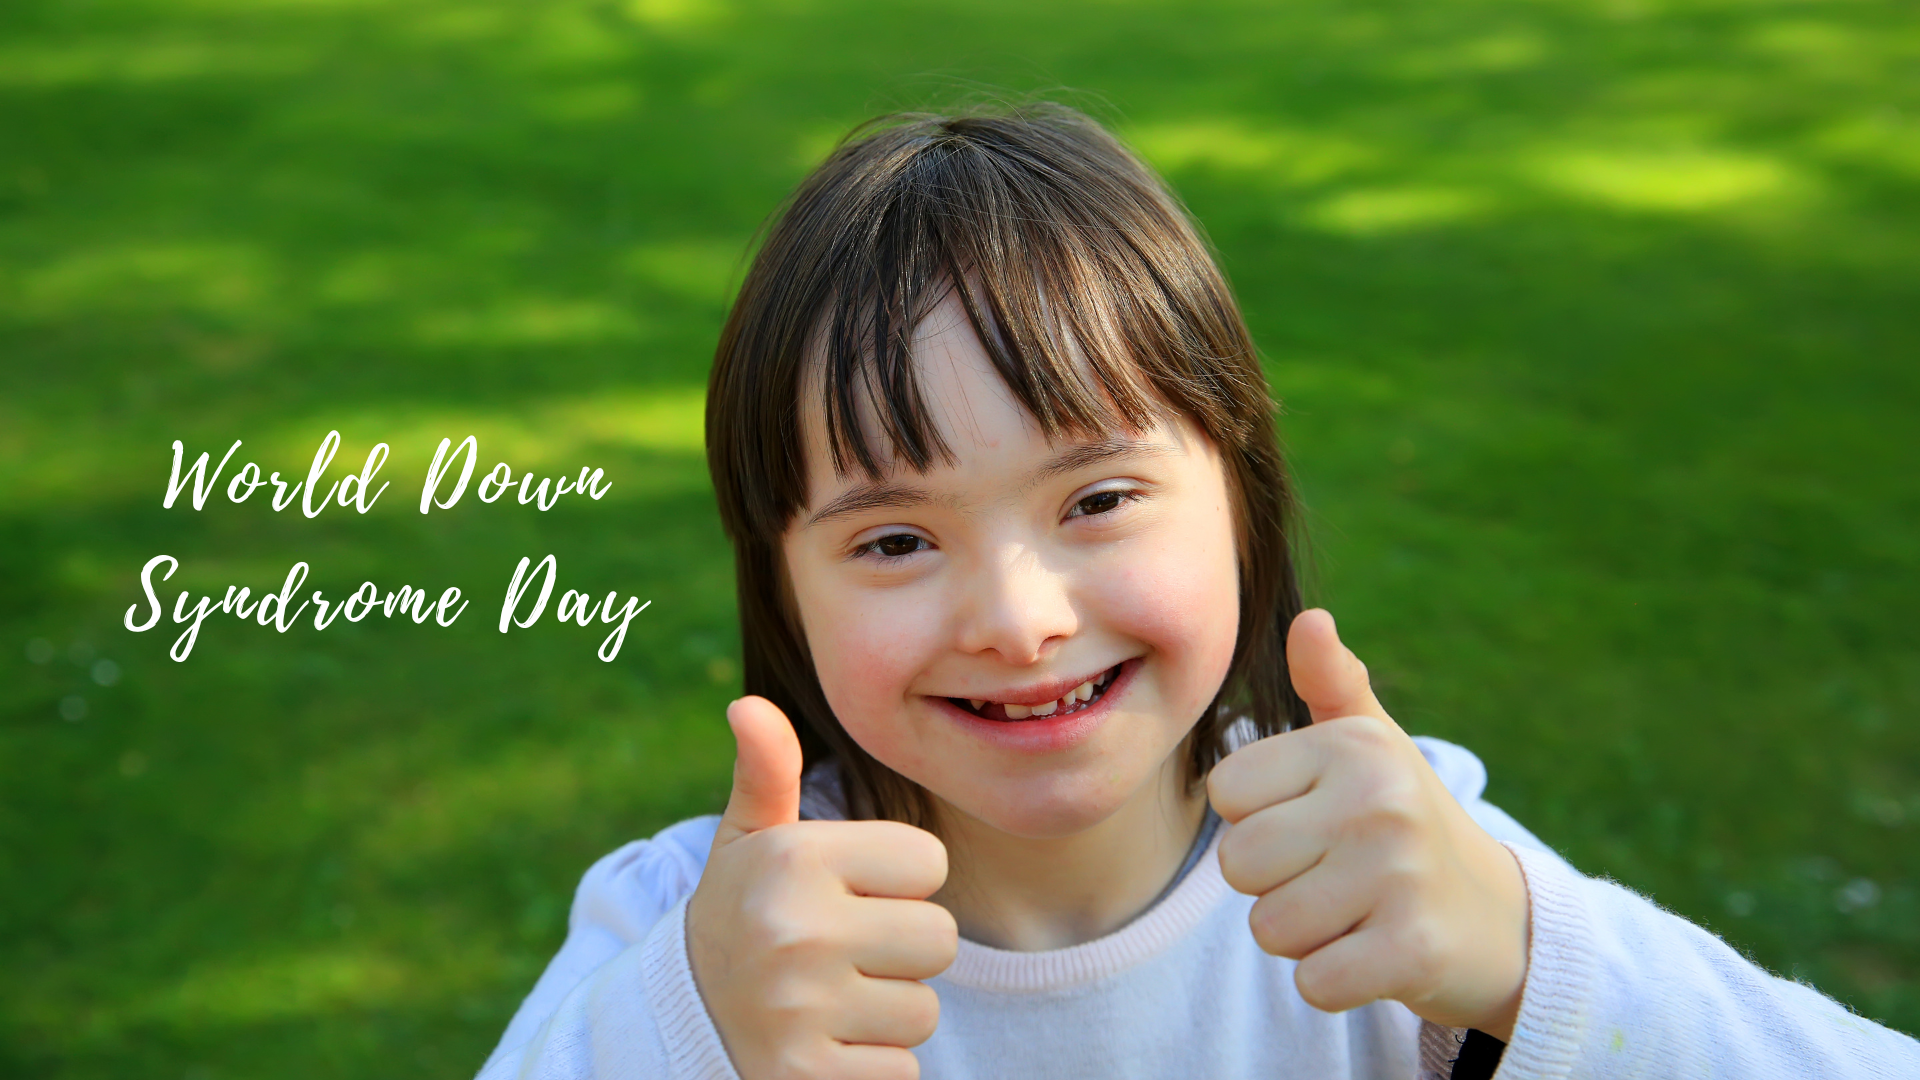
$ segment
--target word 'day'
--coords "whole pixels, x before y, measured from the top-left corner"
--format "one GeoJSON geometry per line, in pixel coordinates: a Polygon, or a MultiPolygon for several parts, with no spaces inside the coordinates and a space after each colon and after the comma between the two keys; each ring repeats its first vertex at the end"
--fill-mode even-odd
{"type": "MultiPolygon", "coordinates": [[[[573,622],[583,627],[592,625],[596,618],[602,623],[618,623],[603,642],[597,654],[602,661],[611,662],[620,651],[629,623],[652,602],[639,602],[636,597],[628,597],[623,606],[616,608],[619,593],[610,591],[603,601],[596,601],[589,593],[569,589],[562,596],[556,609],[559,622],[573,622]]],[[[557,558],[549,553],[529,575],[530,557],[524,557],[519,561],[508,588],[499,620],[499,631],[505,634],[513,626],[524,628],[532,626],[544,612],[557,580],[557,558]],[[545,575],[537,597],[523,619],[517,616],[523,597],[531,590],[535,578],[545,575]]]]}

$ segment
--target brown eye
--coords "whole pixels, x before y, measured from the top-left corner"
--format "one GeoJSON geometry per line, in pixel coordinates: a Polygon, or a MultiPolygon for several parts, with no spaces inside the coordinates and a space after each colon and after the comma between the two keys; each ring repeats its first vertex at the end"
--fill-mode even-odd
{"type": "Polygon", "coordinates": [[[926,543],[921,537],[911,534],[894,534],[873,541],[869,546],[872,551],[885,557],[894,558],[906,556],[921,550],[926,543]]]}
{"type": "Polygon", "coordinates": [[[1126,493],[1119,491],[1107,491],[1096,493],[1080,500],[1074,505],[1080,516],[1092,516],[1111,512],[1119,507],[1125,500],[1126,493]]]}

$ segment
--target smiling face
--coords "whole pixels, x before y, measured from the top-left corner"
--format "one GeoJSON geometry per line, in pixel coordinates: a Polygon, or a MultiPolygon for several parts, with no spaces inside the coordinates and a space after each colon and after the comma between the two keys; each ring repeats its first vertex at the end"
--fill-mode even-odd
{"type": "Polygon", "coordinates": [[[1234,651],[1239,605],[1232,505],[1219,452],[1193,423],[1171,414],[1147,430],[1104,439],[1048,441],[1003,384],[955,300],[949,298],[920,324],[913,355],[933,419],[954,460],[921,473],[893,467],[875,481],[858,472],[836,476],[818,408],[806,418],[807,500],[783,538],[786,568],[821,688],[846,733],[878,761],[925,788],[949,809],[1018,837],[1064,837],[1086,830],[1181,774],[1177,749],[1223,683],[1234,651]]]}

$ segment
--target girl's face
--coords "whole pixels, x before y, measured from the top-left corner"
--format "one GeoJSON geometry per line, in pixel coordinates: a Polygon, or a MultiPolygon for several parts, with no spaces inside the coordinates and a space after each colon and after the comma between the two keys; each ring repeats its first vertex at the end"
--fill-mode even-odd
{"type": "Polygon", "coordinates": [[[1223,466],[1214,444],[1185,418],[1170,417],[1144,432],[1107,440],[1049,442],[1000,380],[955,300],[950,299],[923,321],[914,348],[923,394],[955,462],[920,474],[898,467],[874,483],[858,472],[835,476],[819,409],[806,419],[808,501],[784,537],[785,558],[808,645],[824,694],[847,733],[875,759],[926,788],[950,807],[1009,834],[1034,838],[1067,836],[1094,826],[1167,774],[1171,756],[1223,683],[1234,647],[1239,615],[1233,517],[1223,466]]]}

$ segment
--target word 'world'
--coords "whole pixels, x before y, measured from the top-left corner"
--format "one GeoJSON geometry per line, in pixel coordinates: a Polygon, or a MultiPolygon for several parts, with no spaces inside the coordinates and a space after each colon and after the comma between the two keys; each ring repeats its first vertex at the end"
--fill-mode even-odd
{"type": "MultiPolygon", "coordinates": [[[[263,486],[275,489],[268,498],[275,513],[297,504],[305,518],[316,518],[330,505],[350,506],[365,515],[391,484],[383,481],[376,490],[372,487],[391,450],[386,442],[375,444],[358,473],[348,473],[321,490],[341,442],[340,432],[330,431],[317,448],[305,478],[289,484],[277,470],[268,474],[254,461],[245,461],[227,483],[226,496],[231,503],[244,504],[263,486]]],[[[599,502],[612,487],[600,468],[581,467],[577,476],[536,477],[530,470],[519,475],[503,460],[481,478],[475,493],[482,502],[494,503],[516,487],[515,501],[546,511],[567,494],[583,494],[599,502]]],[[[480,455],[476,436],[469,436],[449,455],[452,439],[442,439],[423,484],[419,507],[421,513],[454,507],[466,493],[480,455]],[[442,490],[457,463],[462,468],[443,497],[442,490]]],[[[210,452],[204,452],[188,467],[184,442],[174,439],[172,468],[161,506],[169,510],[191,486],[190,501],[197,512],[218,487],[221,475],[243,442],[236,439],[209,474],[210,452]]]]}

